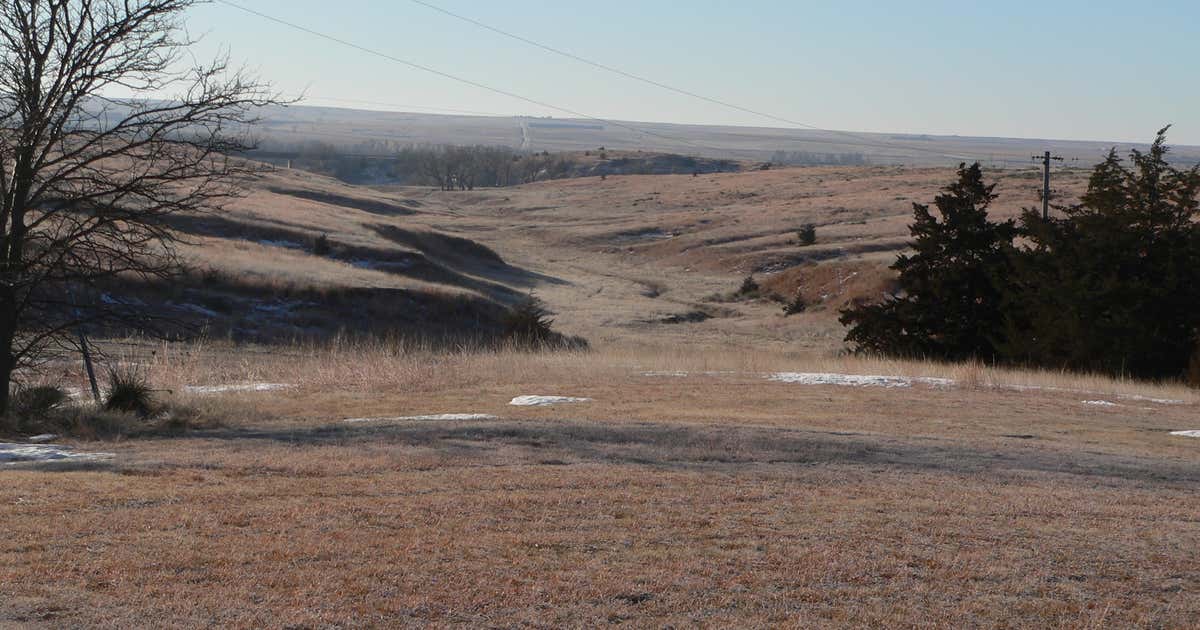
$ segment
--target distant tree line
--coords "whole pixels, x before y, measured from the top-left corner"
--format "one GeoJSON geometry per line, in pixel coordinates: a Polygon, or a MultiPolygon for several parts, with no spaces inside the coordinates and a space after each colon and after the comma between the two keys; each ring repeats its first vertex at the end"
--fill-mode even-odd
{"type": "Polygon", "coordinates": [[[576,167],[575,161],[566,156],[547,153],[525,153],[506,147],[476,145],[472,146],[441,145],[443,146],[408,147],[396,153],[395,171],[399,176],[417,172],[429,184],[438,186],[441,190],[473,190],[477,187],[503,187],[542,180],[568,178],[576,167]]]}
{"type": "Polygon", "coordinates": [[[1026,210],[1017,221],[991,221],[987,212],[996,196],[978,164],[959,166],[958,179],[935,198],[934,207],[914,203],[912,253],[899,256],[892,268],[898,272],[898,290],[879,303],[859,303],[843,311],[840,319],[849,329],[846,340],[860,352],[950,360],[977,359],[994,362],[1155,378],[1189,376],[1200,380],[1200,215],[1200,166],[1181,171],[1168,163],[1164,128],[1148,151],[1133,150],[1126,162],[1113,150],[1092,172],[1086,193],[1076,205],[1056,206],[1053,215],[1044,219],[1040,210],[1026,210]]]}
{"type": "Polygon", "coordinates": [[[860,166],[868,164],[865,157],[862,153],[825,153],[798,151],[788,151],[780,150],[773,153],[770,160],[772,164],[790,166],[860,166]]]}
{"type": "Polygon", "coordinates": [[[592,152],[572,153],[528,152],[505,146],[473,145],[399,145],[392,141],[366,141],[351,145],[337,145],[322,141],[306,140],[299,142],[267,141],[248,155],[253,158],[329,175],[350,183],[383,183],[436,186],[441,189],[468,191],[476,188],[503,187],[564,178],[621,174],[692,174],[739,171],[741,166],[735,161],[670,154],[649,153],[609,158],[603,149],[594,157],[592,152]]]}

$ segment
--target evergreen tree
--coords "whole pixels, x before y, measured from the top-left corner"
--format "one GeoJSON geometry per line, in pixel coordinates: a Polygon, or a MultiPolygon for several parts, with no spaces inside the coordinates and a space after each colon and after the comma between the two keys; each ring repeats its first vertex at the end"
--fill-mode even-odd
{"type": "Polygon", "coordinates": [[[1195,351],[1197,329],[1200,324],[1200,229],[1197,224],[1200,167],[1182,171],[1169,165],[1163,128],[1148,152],[1132,151],[1128,166],[1113,150],[1094,170],[1080,204],[1056,208],[1062,216],[1044,220],[1037,211],[1027,210],[1021,218],[1022,230],[1031,244],[1014,255],[1014,274],[1003,307],[1006,312],[1003,352],[1010,360],[1045,366],[1148,377],[1176,377],[1184,374],[1195,351]]]}
{"type": "Polygon", "coordinates": [[[913,254],[899,256],[891,268],[898,272],[899,291],[879,304],[856,305],[843,311],[839,321],[850,327],[846,338],[858,351],[891,355],[955,360],[969,358],[995,358],[995,340],[1003,322],[1000,309],[1016,225],[1011,221],[991,222],[986,211],[995,198],[994,185],[985,185],[979,163],[959,166],[958,179],[935,198],[936,216],[928,205],[914,204],[914,221],[910,228],[913,254]]]}

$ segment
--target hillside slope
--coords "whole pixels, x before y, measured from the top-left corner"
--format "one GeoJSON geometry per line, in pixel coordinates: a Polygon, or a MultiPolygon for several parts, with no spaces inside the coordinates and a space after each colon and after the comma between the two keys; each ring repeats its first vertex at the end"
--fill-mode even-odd
{"type": "MultiPolygon", "coordinates": [[[[825,353],[840,348],[842,333],[836,310],[854,298],[880,296],[892,277],[886,267],[905,246],[912,202],[928,202],[954,175],[952,168],[820,167],[690,175],[617,175],[554,181],[501,189],[445,192],[423,187],[363,187],[298,170],[278,169],[251,182],[247,195],[219,213],[177,218],[176,225],[188,242],[182,250],[195,272],[170,287],[124,289],[130,299],[163,303],[169,312],[219,335],[261,341],[327,337],[341,332],[426,336],[495,336],[504,307],[534,292],[549,304],[562,331],[610,343],[781,343],[797,350],[825,353]],[[783,317],[779,303],[799,291],[811,307],[801,316],[783,317]],[[752,273],[763,288],[756,297],[734,295],[744,278],[752,273]],[[802,247],[795,233],[804,224],[816,225],[817,243],[802,247]]],[[[996,216],[1015,216],[1021,207],[1036,204],[1040,174],[1031,170],[999,172],[996,216]]],[[[1070,170],[1054,180],[1065,202],[1084,185],[1084,172],[1070,170]]]]}

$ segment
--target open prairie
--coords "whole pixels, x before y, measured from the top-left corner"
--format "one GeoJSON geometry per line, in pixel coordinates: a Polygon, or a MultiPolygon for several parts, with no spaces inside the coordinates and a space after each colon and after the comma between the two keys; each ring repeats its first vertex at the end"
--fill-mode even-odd
{"type": "MultiPolygon", "coordinates": [[[[292,170],[267,174],[227,214],[193,219],[187,255],[220,278],[178,298],[215,314],[236,280],[246,314],[230,317],[229,336],[250,335],[272,323],[278,334],[255,343],[152,344],[138,339],[109,341],[109,360],[139,364],[163,398],[202,417],[194,429],[96,441],[68,440],[75,458],[1,465],[0,626],[215,626],[236,627],[497,626],[578,627],[625,622],[636,626],[947,627],[1188,627],[1200,614],[1200,521],[1198,441],[1171,432],[1198,428],[1200,396],[1184,387],[1077,375],[844,357],[837,308],[887,288],[887,265],[905,245],[912,202],[927,202],[954,174],[948,168],[830,167],[703,175],[587,178],[457,194],[418,188],[358,188],[292,170]],[[589,339],[592,350],[548,353],[425,347],[399,337],[440,314],[400,321],[392,341],[347,337],[284,341],[313,322],[317,297],[341,291],[404,292],[421,308],[465,298],[501,307],[534,290],[553,311],[557,330],[589,339]],[[778,299],[801,291],[810,308],[784,318],[778,299]],[[750,273],[762,286],[760,297],[735,295],[750,273]],[[817,243],[802,247],[795,230],[814,223],[817,243]],[[325,234],[331,251],[314,247],[325,234]]],[[[996,172],[999,217],[1036,203],[1036,172],[996,172]]],[[[1055,179],[1065,201],[1082,189],[1083,174],[1072,170],[1055,179]]],[[[82,387],[78,369],[65,363],[57,380],[82,387]]],[[[359,303],[352,297],[338,307],[351,319],[359,303]]]]}
{"type": "MultiPolygon", "coordinates": [[[[200,268],[213,269],[236,284],[276,294],[275,302],[301,301],[289,294],[316,287],[326,293],[350,289],[434,297],[466,296],[508,304],[532,291],[550,306],[562,331],[599,343],[635,344],[684,340],[713,344],[786,343],[789,350],[837,351],[844,333],[836,321],[837,310],[856,297],[877,297],[891,278],[886,268],[907,244],[913,202],[927,203],[955,177],[953,168],[813,167],[696,175],[644,175],[576,178],[507,188],[452,193],[417,187],[356,187],[312,174],[281,169],[258,180],[248,196],[222,215],[196,218],[182,226],[194,236],[188,253],[200,268]],[[780,303],[800,290],[810,307],[804,314],[783,318],[780,303]],[[760,300],[733,295],[749,274],[764,283],[760,300]],[[816,244],[801,246],[796,231],[808,223],[816,226],[816,244]],[[314,253],[313,242],[325,234],[333,252],[314,253]]],[[[1022,208],[1037,205],[1041,173],[1031,170],[994,170],[997,198],[992,211],[1001,218],[1016,217],[1022,208]]],[[[1084,188],[1086,173],[1064,170],[1054,179],[1059,202],[1068,203],[1084,188]]],[[[229,310],[211,287],[199,286],[192,302],[208,311],[229,310]]],[[[235,332],[258,328],[253,311],[247,322],[232,322],[235,332]]],[[[281,334],[303,334],[305,323],[294,321],[281,334]]]]}

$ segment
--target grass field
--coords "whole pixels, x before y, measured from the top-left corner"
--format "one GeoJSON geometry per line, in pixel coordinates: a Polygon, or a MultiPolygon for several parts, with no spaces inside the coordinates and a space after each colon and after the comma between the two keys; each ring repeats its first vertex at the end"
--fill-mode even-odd
{"type": "Polygon", "coordinates": [[[115,453],[108,461],[6,469],[0,489],[6,535],[0,542],[0,594],[4,623],[55,626],[201,625],[310,627],[383,625],[584,626],[626,621],[637,626],[750,625],[831,626],[1186,627],[1197,617],[1200,464],[1193,441],[1168,434],[1196,424],[1197,394],[1185,389],[1057,374],[996,371],[986,368],[811,358],[768,352],[750,354],[644,349],[549,355],[397,353],[385,347],[299,348],[262,357],[214,346],[154,355],[160,385],[268,382],[296,386],[278,391],[179,395],[223,419],[224,427],[177,435],[78,446],[115,453]],[[908,375],[954,379],[954,384],[860,387],[777,382],[767,377],[780,372],[908,375]],[[508,400],[524,393],[588,397],[593,401],[536,408],[509,406],[508,400]],[[487,420],[405,420],[396,417],[447,413],[492,414],[487,420]],[[384,418],[346,424],[345,418],[384,418]]]}

